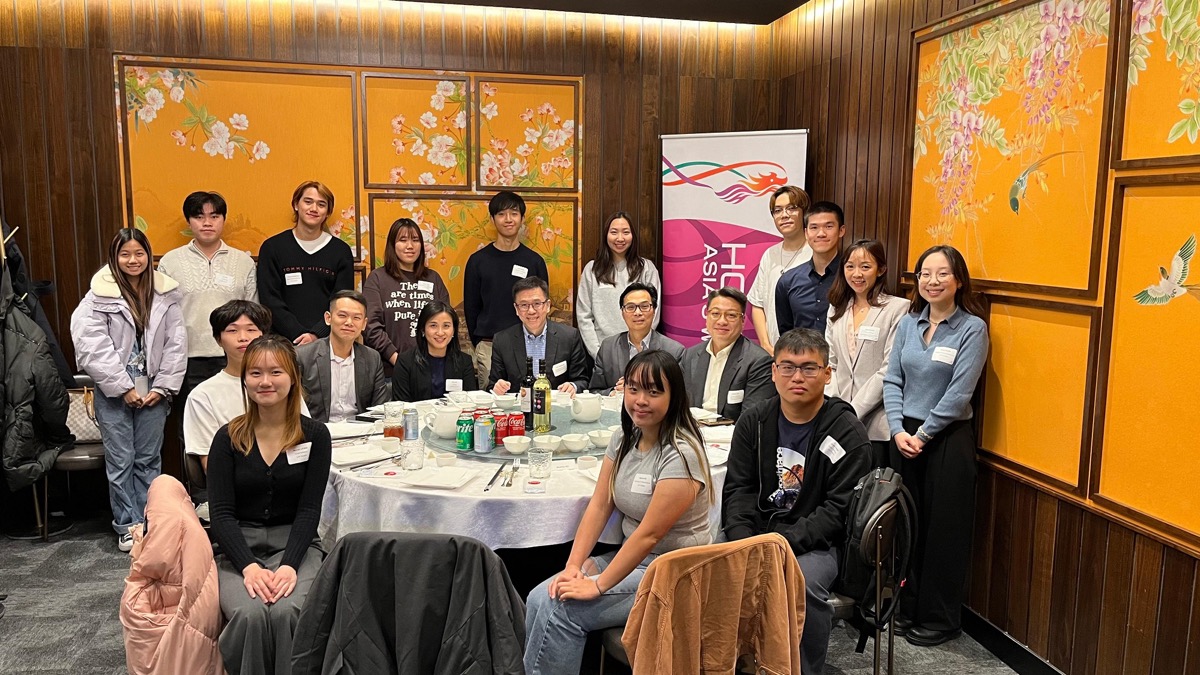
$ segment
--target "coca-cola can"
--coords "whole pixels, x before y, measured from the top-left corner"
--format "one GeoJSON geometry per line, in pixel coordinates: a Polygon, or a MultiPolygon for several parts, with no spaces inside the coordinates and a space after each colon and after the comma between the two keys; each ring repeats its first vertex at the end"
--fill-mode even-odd
{"type": "Polygon", "coordinates": [[[524,413],[520,412],[515,412],[508,415],[509,424],[508,427],[508,436],[525,436],[524,413]]]}
{"type": "Polygon", "coordinates": [[[501,445],[504,438],[510,434],[509,415],[502,413],[494,413],[495,421],[495,434],[497,446],[501,445]]]}
{"type": "Polygon", "coordinates": [[[482,416],[488,412],[488,408],[480,407],[473,410],[473,418],[477,420],[482,416]]]}

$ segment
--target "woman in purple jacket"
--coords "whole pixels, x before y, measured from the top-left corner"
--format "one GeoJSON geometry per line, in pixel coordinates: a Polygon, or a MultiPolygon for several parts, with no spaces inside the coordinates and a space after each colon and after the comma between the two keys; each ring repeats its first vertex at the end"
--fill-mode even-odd
{"type": "Polygon", "coordinates": [[[71,317],[71,333],[79,367],[96,382],[95,409],[105,453],[111,507],[120,550],[129,551],[133,544],[129,528],[142,521],[149,485],[161,471],[161,445],[171,397],[179,391],[186,368],[187,344],[177,281],[152,269],[152,254],[148,239],[139,229],[120,229],[109,246],[108,264],[93,275],[89,291],[71,317]]]}

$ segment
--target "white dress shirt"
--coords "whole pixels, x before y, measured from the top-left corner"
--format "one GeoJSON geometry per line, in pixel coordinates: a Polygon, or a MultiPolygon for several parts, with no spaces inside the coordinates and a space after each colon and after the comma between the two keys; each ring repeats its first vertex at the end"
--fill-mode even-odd
{"type": "Polygon", "coordinates": [[[736,340],[717,352],[713,353],[713,344],[711,339],[705,349],[711,354],[705,383],[702,407],[710,412],[718,413],[719,401],[718,401],[720,381],[729,356],[736,340]]]}
{"type": "Polygon", "coordinates": [[[329,409],[330,413],[329,422],[340,422],[353,421],[358,413],[355,387],[354,354],[353,348],[347,358],[338,357],[331,349],[331,372],[329,409]]]}

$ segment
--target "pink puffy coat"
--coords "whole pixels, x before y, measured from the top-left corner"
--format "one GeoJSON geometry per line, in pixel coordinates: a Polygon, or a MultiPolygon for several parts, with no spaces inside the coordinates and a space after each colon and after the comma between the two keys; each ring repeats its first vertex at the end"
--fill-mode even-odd
{"type": "Polygon", "coordinates": [[[143,536],[141,527],[135,528],[131,567],[121,602],[120,616],[124,629],[128,671],[136,675],[220,674],[224,672],[217,640],[222,626],[217,571],[209,539],[198,519],[186,490],[178,480],[162,474],[150,485],[145,515],[147,530],[143,536]]]}

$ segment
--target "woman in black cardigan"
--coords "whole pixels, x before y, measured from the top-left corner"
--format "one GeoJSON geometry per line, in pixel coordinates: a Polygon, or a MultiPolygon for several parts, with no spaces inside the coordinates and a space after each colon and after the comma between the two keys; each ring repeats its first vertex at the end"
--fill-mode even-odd
{"type": "Polygon", "coordinates": [[[219,646],[227,673],[291,673],[292,636],[303,602],[324,558],[315,537],[331,461],[331,438],[326,426],[301,415],[302,386],[294,348],[289,339],[269,334],[252,341],[245,351],[241,376],[247,412],[219,429],[212,443],[207,467],[212,531],[223,553],[218,560],[218,582],[221,608],[228,624],[220,635],[219,646]]]}
{"type": "Polygon", "coordinates": [[[458,347],[459,318],[450,306],[440,301],[431,301],[424,306],[417,320],[416,348],[398,355],[393,372],[393,400],[409,402],[441,398],[446,392],[479,390],[472,360],[458,347]]]}

